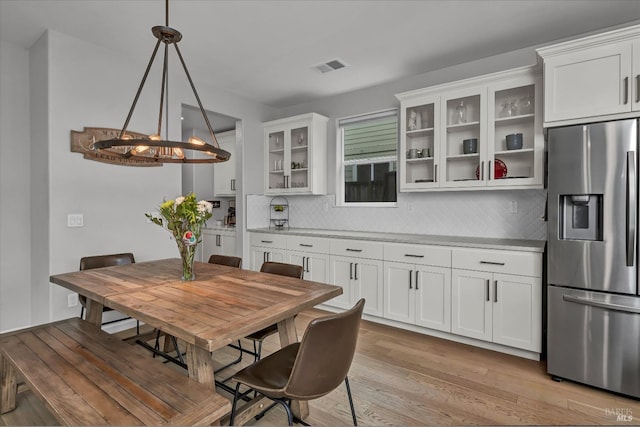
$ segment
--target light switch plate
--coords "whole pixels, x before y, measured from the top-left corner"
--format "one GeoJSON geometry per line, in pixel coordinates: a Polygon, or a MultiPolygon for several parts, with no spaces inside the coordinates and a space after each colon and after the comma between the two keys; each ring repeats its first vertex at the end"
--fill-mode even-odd
{"type": "Polygon", "coordinates": [[[67,217],[67,226],[70,227],[83,227],[83,214],[68,214],[67,217]]]}

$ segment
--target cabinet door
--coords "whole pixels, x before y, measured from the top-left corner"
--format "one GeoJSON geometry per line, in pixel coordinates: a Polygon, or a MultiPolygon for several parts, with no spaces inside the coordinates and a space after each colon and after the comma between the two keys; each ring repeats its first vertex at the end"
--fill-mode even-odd
{"type": "Polygon", "coordinates": [[[541,309],[542,299],[541,280],[537,278],[499,274],[495,273],[493,279],[493,342],[537,352],[541,352],[541,309]]]}
{"type": "Polygon", "coordinates": [[[545,87],[544,92],[544,121],[549,122],[590,117],[631,111],[630,75],[631,69],[632,42],[619,42],[590,48],[583,50],[551,57],[544,60],[545,87]]]}
{"type": "Polygon", "coordinates": [[[350,305],[351,306],[361,298],[366,298],[366,303],[364,309],[364,313],[377,316],[383,316],[383,284],[382,261],[365,259],[354,259],[354,268],[353,266],[354,278],[352,284],[352,299],[350,305]]]}
{"type": "Polygon", "coordinates": [[[414,271],[414,265],[394,262],[384,262],[384,281],[383,285],[384,293],[384,305],[383,316],[386,318],[407,323],[414,324],[415,296],[413,279],[414,271]]]}
{"type": "Polygon", "coordinates": [[[303,279],[323,283],[329,283],[329,255],[294,251],[296,252],[289,252],[288,259],[290,263],[303,266],[304,271],[303,279]]]}
{"type": "Polygon", "coordinates": [[[402,104],[400,119],[400,136],[399,175],[401,191],[412,191],[438,187],[438,164],[440,156],[440,105],[438,95],[402,104]]]}
{"type": "Polygon", "coordinates": [[[452,273],[452,319],[451,332],[457,334],[487,341],[492,341],[492,308],[490,282],[492,278],[492,273],[454,269],[452,273]]]}
{"type": "Polygon", "coordinates": [[[544,139],[541,117],[540,94],[540,79],[532,76],[518,79],[503,81],[490,85],[488,95],[488,134],[487,141],[488,181],[487,185],[495,187],[521,185],[536,186],[543,187],[543,177],[544,139]],[[522,145],[507,144],[507,139],[511,140],[515,136],[521,136],[522,145]]]}
{"type": "Polygon", "coordinates": [[[285,259],[285,251],[280,249],[267,248],[261,247],[251,246],[251,269],[258,272],[261,268],[264,261],[286,262],[285,259]]]}
{"type": "Polygon", "coordinates": [[[235,186],[236,178],[236,160],[235,155],[236,151],[235,138],[235,130],[216,135],[219,144],[221,148],[231,153],[231,157],[229,161],[218,163],[214,165],[214,192],[216,196],[236,196],[236,190],[235,186]]]}
{"type": "Polygon", "coordinates": [[[229,235],[223,234],[221,236],[222,254],[230,256],[236,256],[236,237],[234,233],[229,235]]]}
{"type": "Polygon", "coordinates": [[[353,273],[354,264],[353,259],[344,257],[334,256],[330,256],[330,284],[342,287],[344,292],[340,295],[325,303],[325,304],[333,306],[347,309],[351,308],[351,303],[352,299],[351,294],[352,293],[353,273]]]}
{"type": "Polygon", "coordinates": [[[265,128],[264,132],[265,144],[265,194],[276,194],[285,193],[286,185],[286,178],[290,173],[290,136],[286,128],[279,127],[277,128],[265,128]]]}
{"type": "Polygon", "coordinates": [[[202,256],[201,258],[202,262],[207,262],[210,256],[214,254],[218,255],[222,255],[222,237],[220,234],[216,234],[202,233],[202,256]]]}
{"type": "Polygon", "coordinates": [[[415,324],[442,331],[451,332],[451,270],[447,268],[420,266],[416,266],[414,282],[415,292],[413,299],[415,299],[415,324]]]}
{"type": "Polygon", "coordinates": [[[486,186],[488,176],[487,172],[486,149],[487,144],[486,137],[486,97],[487,91],[486,87],[476,87],[446,94],[441,101],[441,124],[444,128],[441,140],[441,157],[440,164],[442,168],[440,183],[440,187],[469,187],[486,186]],[[475,140],[475,146],[466,151],[464,140],[475,140]]]}

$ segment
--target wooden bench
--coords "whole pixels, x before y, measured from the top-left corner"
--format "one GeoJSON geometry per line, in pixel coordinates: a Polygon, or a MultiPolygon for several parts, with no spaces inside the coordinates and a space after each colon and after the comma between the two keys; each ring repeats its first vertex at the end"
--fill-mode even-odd
{"type": "Polygon", "coordinates": [[[130,345],[102,331],[86,321],[76,318],[0,335],[0,414],[16,409],[17,378],[22,377],[26,384],[44,403],[62,425],[215,425],[231,408],[229,400],[217,394],[215,390],[188,378],[185,374],[177,371],[153,358],[139,346],[130,345]]]}

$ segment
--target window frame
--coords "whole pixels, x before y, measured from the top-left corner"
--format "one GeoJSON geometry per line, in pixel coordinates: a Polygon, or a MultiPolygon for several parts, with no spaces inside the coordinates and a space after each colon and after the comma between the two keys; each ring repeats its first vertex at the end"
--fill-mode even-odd
{"type": "MultiPolygon", "coordinates": [[[[399,169],[399,128],[399,108],[394,107],[386,109],[352,116],[348,116],[336,119],[336,207],[398,207],[399,185],[398,187],[399,169]],[[343,125],[351,123],[355,123],[369,119],[382,118],[395,115],[397,120],[396,151],[395,161],[396,165],[395,169],[396,175],[396,201],[392,202],[345,202],[345,171],[344,150],[343,136],[344,130],[343,125]]],[[[370,159],[361,159],[368,164],[375,163],[370,159]]],[[[390,156],[386,156],[387,161],[392,161],[390,156]]],[[[356,164],[357,160],[351,163],[346,164],[356,164]]]]}

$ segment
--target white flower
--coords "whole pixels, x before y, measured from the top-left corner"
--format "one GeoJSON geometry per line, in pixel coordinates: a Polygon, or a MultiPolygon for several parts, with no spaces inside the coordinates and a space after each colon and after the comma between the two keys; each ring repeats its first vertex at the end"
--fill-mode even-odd
{"type": "Polygon", "coordinates": [[[181,197],[177,197],[175,201],[175,206],[177,206],[181,204],[185,199],[185,197],[183,196],[179,196],[181,197]]]}
{"type": "Polygon", "coordinates": [[[211,203],[207,201],[203,200],[202,200],[198,202],[197,207],[198,213],[203,214],[208,213],[212,213],[212,209],[213,207],[211,203]]]}

